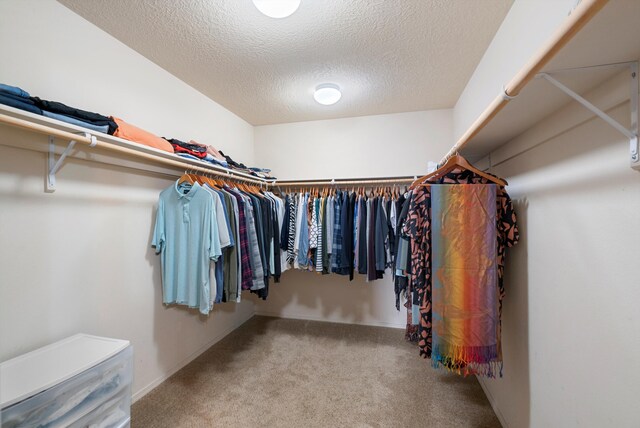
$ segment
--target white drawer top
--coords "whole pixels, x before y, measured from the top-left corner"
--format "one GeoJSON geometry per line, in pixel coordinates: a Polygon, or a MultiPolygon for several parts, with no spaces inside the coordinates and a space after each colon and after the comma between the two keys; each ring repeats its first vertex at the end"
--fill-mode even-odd
{"type": "Polygon", "coordinates": [[[104,361],[122,351],[129,345],[129,341],[81,334],[78,334],[6,361],[0,364],[0,410],[45,390],[78,374],[104,361]]]}

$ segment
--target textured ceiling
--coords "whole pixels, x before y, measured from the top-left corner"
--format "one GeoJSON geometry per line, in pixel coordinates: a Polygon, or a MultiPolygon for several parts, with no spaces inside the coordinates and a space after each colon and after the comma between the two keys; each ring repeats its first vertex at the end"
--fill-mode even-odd
{"type": "Polygon", "coordinates": [[[262,15],[249,0],[58,0],[63,4],[236,114],[254,125],[412,111],[453,107],[511,5],[513,0],[303,0],[298,10],[288,18],[274,19],[262,15]],[[315,86],[327,82],[338,83],[344,95],[337,104],[328,107],[317,104],[312,97],[315,86]]]}

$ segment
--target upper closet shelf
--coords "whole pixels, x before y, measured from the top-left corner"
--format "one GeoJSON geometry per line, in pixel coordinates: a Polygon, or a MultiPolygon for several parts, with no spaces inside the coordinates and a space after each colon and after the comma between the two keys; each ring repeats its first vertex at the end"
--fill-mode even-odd
{"type": "Polygon", "coordinates": [[[458,151],[474,162],[479,160],[569,103],[577,101],[604,119],[630,139],[630,160],[632,168],[640,168],[640,161],[638,153],[637,127],[638,113],[637,109],[638,89],[637,61],[640,57],[640,1],[611,0],[583,0],[577,7],[547,45],[505,86],[506,94],[502,95],[500,88],[496,88],[500,94],[444,158],[450,157],[458,151]],[[579,96],[601,85],[614,76],[626,72],[630,83],[631,117],[631,128],[609,121],[606,114],[579,96]],[[511,87],[514,81],[521,79],[527,71],[531,72],[531,80],[525,79],[521,86],[511,87]],[[542,67],[535,69],[531,63],[542,59],[542,67]]]}
{"type": "Polygon", "coordinates": [[[89,150],[102,149],[122,155],[129,160],[135,160],[167,167],[174,171],[189,171],[248,182],[256,184],[268,184],[274,181],[253,176],[244,172],[232,170],[206,162],[189,159],[151,147],[63,122],[58,120],[42,116],[4,105],[0,105],[0,123],[24,129],[49,136],[49,144],[40,150],[48,152],[47,191],[55,191],[55,175],[67,156],[77,147],[78,143],[88,146],[89,150]],[[56,141],[62,142],[65,147],[60,156],[56,158],[56,141]]]}

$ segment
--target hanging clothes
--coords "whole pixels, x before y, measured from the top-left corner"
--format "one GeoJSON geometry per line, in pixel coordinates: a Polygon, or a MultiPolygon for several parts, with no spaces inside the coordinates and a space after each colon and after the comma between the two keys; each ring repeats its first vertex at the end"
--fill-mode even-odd
{"type": "Polygon", "coordinates": [[[157,254],[161,254],[161,261],[163,284],[163,303],[168,304],[179,304],[198,309],[204,314],[208,314],[210,310],[209,260],[215,261],[222,255],[219,236],[213,197],[197,183],[192,185],[184,184],[179,186],[177,182],[163,191],[160,196],[152,242],[157,254]]]}
{"type": "Polygon", "coordinates": [[[396,199],[381,195],[368,197],[350,191],[336,190],[333,192],[291,193],[282,195],[283,204],[287,207],[282,218],[289,219],[281,225],[280,247],[283,251],[283,270],[289,268],[306,270],[324,274],[332,273],[347,276],[353,281],[354,273],[367,275],[367,280],[382,279],[387,269],[393,277],[396,254],[395,248],[397,224],[391,224],[389,213],[395,212],[396,199]]]}
{"type": "MultiPolygon", "coordinates": [[[[415,291],[420,314],[420,323],[418,328],[420,356],[431,359],[433,350],[432,277],[432,198],[430,186],[421,186],[413,191],[406,222],[401,232],[410,238],[410,279],[408,288],[415,291]]],[[[503,186],[498,186],[496,192],[496,214],[495,218],[497,282],[498,316],[498,331],[497,356],[491,367],[498,367],[501,376],[502,361],[500,341],[500,333],[502,300],[504,296],[504,259],[506,248],[515,245],[518,241],[519,237],[515,214],[511,200],[503,186]]],[[[429,180],[432,184],[485,184],[490,183],[486,178],[466,169],[455,169],[442,177],[429,180]]],[[[458,363],[444,365],[450,370],[465,374],[476,373],[494,377],[496,373],[480,360],[471,365],[458,363]]]]}
{"type": "Polygon", "coordinates": [[[152,244],[161,256],[163,289],[163,300],[165,304],[177,304],[200,309],[201,313],[208,314],[215,304],[225,302],[241,302],[242,290],[248,290],[263,299],[267,298],[270,277],[277,282],[283,269],[280,246],[280,230],[289,219],[285,219],[285,201],[270,192],[246,191],[232,185],[214,186],[205,181],[196,182],[178,180],[160,194],[152,244]]]}

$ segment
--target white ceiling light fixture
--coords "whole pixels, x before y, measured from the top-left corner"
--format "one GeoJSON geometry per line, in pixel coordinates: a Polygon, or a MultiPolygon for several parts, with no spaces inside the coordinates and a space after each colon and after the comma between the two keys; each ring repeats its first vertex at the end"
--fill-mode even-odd
{"type": "Polygon", "coordinates": [[[289,16],[295,12],[299,7],[301,0],[252,0],[257,9],[265,15],[274,18],[284,18],[289,16]]]}
{"type": "Polygon", "coordinates": [[[314,99],[319,103],[323,105],[332,105],[336,103],[340,100],[342,95],[339,86],[335,84],[330,83],[326,83],[317,86],[314,95],[314,99]]]}

